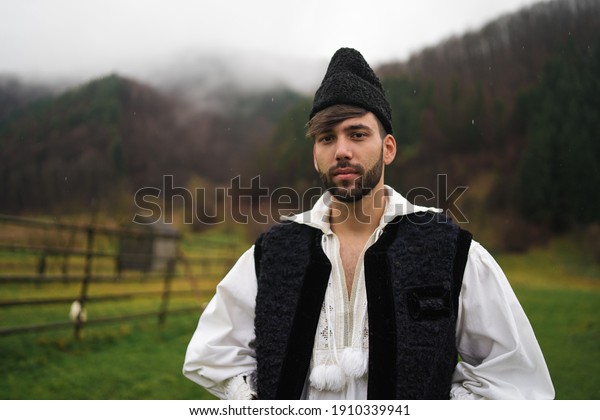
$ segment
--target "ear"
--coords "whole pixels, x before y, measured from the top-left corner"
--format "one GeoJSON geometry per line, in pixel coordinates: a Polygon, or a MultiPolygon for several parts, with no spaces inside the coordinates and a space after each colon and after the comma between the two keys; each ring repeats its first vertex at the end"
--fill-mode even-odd
{"type": "Polygon", "coordinates": [[[387,134],[383,141],[383,145],[384,149],[383,152],[385,165],[391,164],[395,158],[397,150],[396,141],[394,137],[390,134],[387,134]]]}

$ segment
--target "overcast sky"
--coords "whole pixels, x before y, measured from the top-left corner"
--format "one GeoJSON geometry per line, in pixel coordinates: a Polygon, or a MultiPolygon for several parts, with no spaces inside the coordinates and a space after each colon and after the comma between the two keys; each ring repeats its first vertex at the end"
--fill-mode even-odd
{"type": "Polygon", "coordinates": [[[0,0],[0,74],[9,73],[29,77],[88,77],[116,72],[135,74],[150,66],[171,61],[185,54],[252,53],[274,57],[281,56],[291,60],[327,61],[339,46],[350,46],[359,50],[372,65],[399,59],[406,59],[410,54],[453,35],[480,28],[487,21],[536,2],[532,0],[391,0],[334,1],[318,0],[210,0],[0,0]]]}

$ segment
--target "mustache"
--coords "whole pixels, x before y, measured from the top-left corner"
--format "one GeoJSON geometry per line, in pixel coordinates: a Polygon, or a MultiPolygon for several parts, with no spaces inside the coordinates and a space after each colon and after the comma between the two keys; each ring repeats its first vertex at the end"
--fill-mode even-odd
{"type": "Polygon", "coordinates": [[[347,161],[342,161],[337,164],[329,169],[328,172],[329,177],[333,177],[336,171],[340,169],[344,169],[349,168],[356,172],[357,174],[362,175],[364,174],[364,169],[361,165],[355,164],[351,164],[347,161]]]}

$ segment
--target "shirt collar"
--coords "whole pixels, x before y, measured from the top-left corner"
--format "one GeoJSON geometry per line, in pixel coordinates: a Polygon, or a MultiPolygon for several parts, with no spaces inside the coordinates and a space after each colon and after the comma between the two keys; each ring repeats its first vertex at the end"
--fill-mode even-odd
{"type": "MultiPolygon", "coordinates": [[[[415,205],[411,203],[399,193],[389,186],[385,185],[386,205],[379,227],[382,228],[398,216],[402,216],[418,212],[432,212],[439,213],[444,210],[438,208],[415,205]]],[[[288,216],[283,216],[281,220],[287,220],[306,225],[319,229],[326,234],[331,232],[329,220],[329,204],[331,203],[332,197],[330,192],[326,192],[318,200],[311,210],[299,214],[288,216]]]]}

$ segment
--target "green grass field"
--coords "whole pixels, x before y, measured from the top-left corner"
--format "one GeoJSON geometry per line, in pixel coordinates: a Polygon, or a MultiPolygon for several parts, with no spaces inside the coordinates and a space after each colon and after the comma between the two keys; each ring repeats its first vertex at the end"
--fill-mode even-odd
{"type": "MultiPolygon", "coordinates": [[[[69,329],[0,337],[0,399],[200,399],[211,398],[208,393],[182,376],[181,371],[185,349],[196,325],[198,313],[169,316],[165,325],[159,326],[155,318],[125,323],[86,327],[82,341],[73,340],[73,332],[69,329]]],[[[507,274],[533,326],[547,361],[555,386],[557,399],[600,399],[600,329],[598,309],[600,302],[600,265],[582,256],[567,242],[553,242],[549,248],[535,250],[523,255],[497,255],[497,259],[507,274]]],[[[0,323],[26,323],[33,313],[0,310],[0,323]]],[[[65,312],[65,307],[44,310],[65,312]]]]}
{"type": "Polygon", "coordinates": [[[564,240],[552,241],[550,247],[533,250],[524,255],[501,255],[496,258],[507,275],[533,327],[547,362],[555,387],[557,399],[600,399],[600,264],[579,251],[577,244],[564,240]]]}
{"type": "Polygon", "coordinates": [[[209,394],[200,387],[187,380],[180,374],[185,348],[195,327],[196,317],[191,315],[172,316],[161,329],[156,322],[149,321],[117,326],[89,327],[85,332],[83,340],[75,341],[69,331],[6,337],[1,339],[2,350],[0,399],[202,399],[209,398],[209,394]]]}

